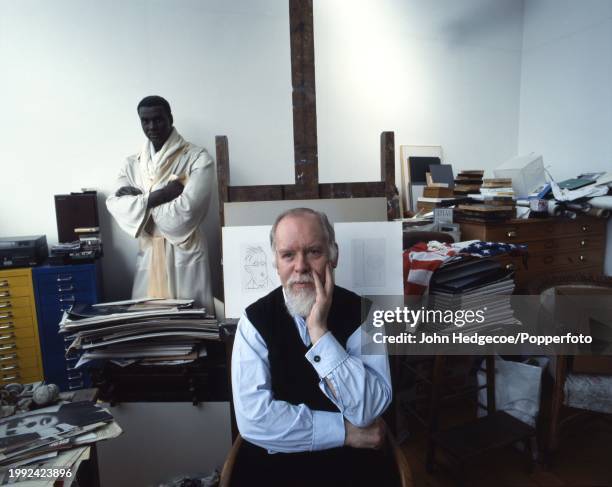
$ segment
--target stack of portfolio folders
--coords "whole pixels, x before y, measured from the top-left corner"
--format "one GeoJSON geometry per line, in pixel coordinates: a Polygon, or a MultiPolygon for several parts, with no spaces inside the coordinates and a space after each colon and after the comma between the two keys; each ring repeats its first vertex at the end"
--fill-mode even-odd
{"type": "Polygon", "coordinates": [[[430,283],[428,306],[431,309],[444,311],[449,310],[455,312],[460,310],[478,312],[485,318],[479,322],[461,324],[453,323],[439,324],[435,332],[450,332],[461,331],[465,333],[471,333],[485,331],[493,331],[504,326],[521,324],[516,320],[511,304],[511,296],[515,288],[514,273],[506,268],[496,260],[491,258],[480,258],[468,256],[462,256],[442,265],[434,274],[430,283]]]}
{"type": "Polygon", "coordinates": [[[193,300],[179,300],[145,299],[90,305],[76,305],[64,313],[60,326],[60,333],[64,333],[72,341],[67,351],[78,351],[82,352],[77,368],[90,361],[100,359],[111,359],[115,361],[146,361],[160,364],[189,362],[205,354],[204,340],[218,339],[219,335],[218,322],[214,317],[207,315],[204,308],[193,308],[193,300]]]}

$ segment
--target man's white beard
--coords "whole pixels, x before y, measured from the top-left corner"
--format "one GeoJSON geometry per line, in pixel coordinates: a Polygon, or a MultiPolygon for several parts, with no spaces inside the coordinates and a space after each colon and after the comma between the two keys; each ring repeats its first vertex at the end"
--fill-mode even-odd
{"type": "Polygon", "coordinates": [[[304,288],[298,291],[297,291],[292,288],[292,284],[300,282],[309,282],[315,284],[311,276],[305,276],[297,279],[294,278],[289,280],[285,288],[286,300],[286,307],[291,316],[300,316],[305,318],[308,317],[316,299],[316,292],[314,288],[304,288]]]}

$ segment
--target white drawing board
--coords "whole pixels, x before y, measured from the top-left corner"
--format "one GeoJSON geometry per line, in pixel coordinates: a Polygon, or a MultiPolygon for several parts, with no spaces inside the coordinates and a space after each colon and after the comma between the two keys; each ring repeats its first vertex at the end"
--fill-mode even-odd
{"type": "Polygon", "coordinates": [[[271,225],[258,226],[222,227],[223,257],[223,269],[225,300],[225,318],[239,318],[245,308],[280,285],[278,275],[273,265],[273,255],[270,248],[269,237],[271,225]]]}
{"type": "Polygon", "coordinates": [[[335,283],[361,295],[403,295],[402,268],[402,222],[355,222],[353,223],[336,223],[334,227],[339,248],[339,260],[335,275],[335,283]]]}

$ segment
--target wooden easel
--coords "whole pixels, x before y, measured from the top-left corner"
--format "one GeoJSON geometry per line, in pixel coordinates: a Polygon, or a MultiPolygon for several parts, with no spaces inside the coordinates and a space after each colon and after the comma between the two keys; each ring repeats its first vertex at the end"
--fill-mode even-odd
{"type": "Polygon", "coordinates": [[[235,202],[288,200],[329,198],[386,197],[388,219],[399,218],[394,167],[395,163],[394,132],[383,132],[380,137],[381,153],[381,180],[376,182],[330,183],[320,184],[318,176],[315,74],[312,0],[289,0],[290,18],[291,65],[292,73],[295,184],[279,185],[229,186],[230,173],[229,145],[227,136],[216,136],[217,175],[218,179],[220,224],[224,226],[224,203],[235,202]]]}

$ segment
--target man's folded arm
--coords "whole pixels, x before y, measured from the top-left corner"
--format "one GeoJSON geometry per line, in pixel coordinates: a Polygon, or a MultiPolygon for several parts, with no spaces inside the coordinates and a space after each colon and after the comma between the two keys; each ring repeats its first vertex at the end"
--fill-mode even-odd
{"type": "Polygon", "coordinates": [[[126,171],[126,167],[123,167],[116,181],[116,190],[112,192],[106,201],[107,208],[121,228],[132,237],[137,237],[145,221],[148,214],[147,207],[147,197],[142,194],[137,195],[127,194],[119,197],[117,194],[121,188],[129,187],[133,187],[133,184],[128,177],[126,171]]]}
{"type": "Polygon", "coordinates": [[[179,244],[186,240],[200,224],[208,209],[214,177],[214,165],[208,153],[202,151],[193,165],[193,169],[188,176],[182,192],[178,197],[152,208],[151,213],[157,227],[168,240],[174,244],[179,244]]]}
{"type": "Polygon", "coordinates": [[[345,418],[352,424],[359,427],[364,427],[369,425],[386,410],[391,401],[392,393],[389,364],[387,355],[384,347],[380,348],[379,353],[368,355],[361,355],[361,328],[359,328],[348,338],[346,349],[338,342],[331,332],[328,332],[317,341],[305,355],[315,369],[321,379],[320,387],[327,397],[335,403],[345,418]]]}
{"type": "Polygon", "coordinates": [[[232,356],[232,383],[235,412],[239,431],[244,438],[253,443],[272,452],[291,452],[320,450],[342,446],[345,440],[344,418],[340,412],[312,410],[303,404],[297,405],[274,399],[271,387],[271,380],[267,349],[264,340],[247,318],[243,314],[237,329],[232,356]]]}

